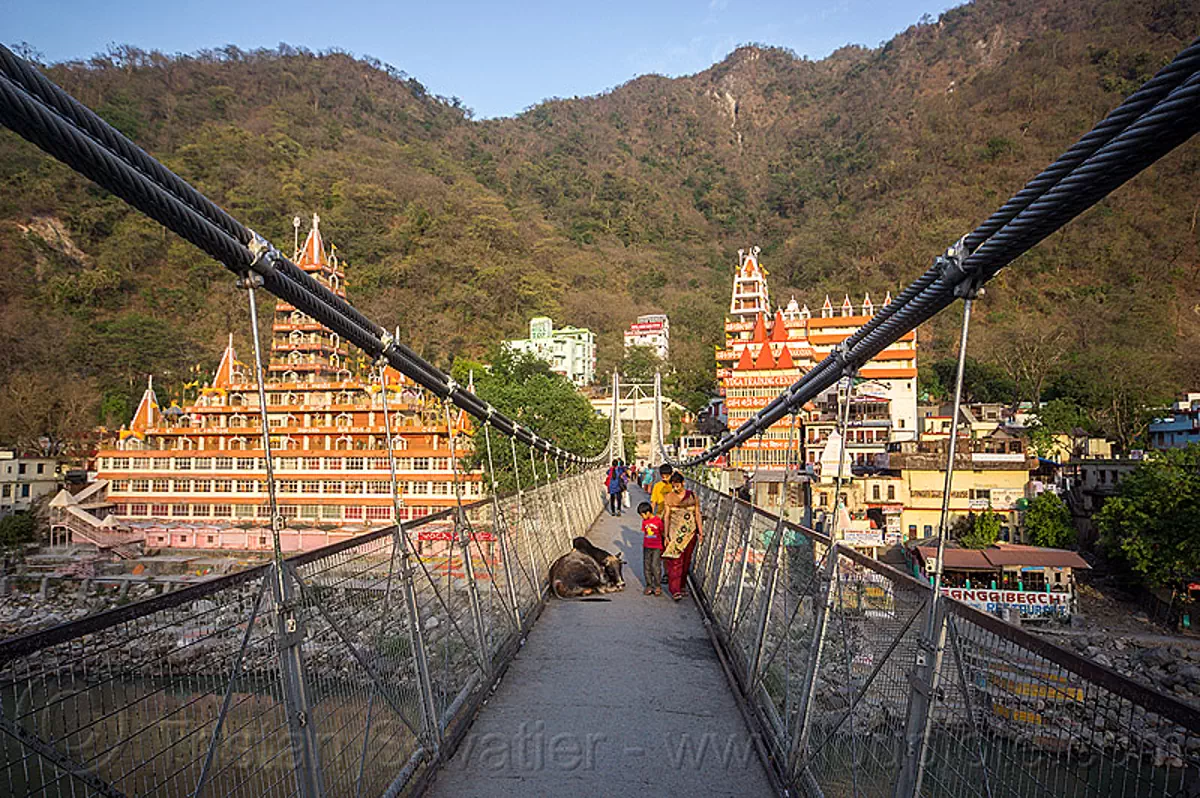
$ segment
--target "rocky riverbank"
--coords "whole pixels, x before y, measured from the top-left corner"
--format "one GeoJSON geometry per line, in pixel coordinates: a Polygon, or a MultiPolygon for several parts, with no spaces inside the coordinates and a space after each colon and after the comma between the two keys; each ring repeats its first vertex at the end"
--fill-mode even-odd
{"type": "Polygon", "coordinates": [[[1112,669],[1129,678],[1172,695],[1184,701],[1200,707],[1200,640],[1180,637],[1169,643],[1170,637],[1161,635],[1127,636],[1078,633],[1051,633],[1044,636],[1057,644],[1069,648],[1101,665],[1112,669]]]}
{"type": "Polygon", "coordinates": [[[0,599],[0,639],[43,629],[85,617],[118,606],[158,594],[162,586],[147,584],[130,584],[123,596],[117,588],[107,588],[83,593],[77,583],[66,582],[50,586],[44,596],[37,592],[15,591],[0,599]]]}

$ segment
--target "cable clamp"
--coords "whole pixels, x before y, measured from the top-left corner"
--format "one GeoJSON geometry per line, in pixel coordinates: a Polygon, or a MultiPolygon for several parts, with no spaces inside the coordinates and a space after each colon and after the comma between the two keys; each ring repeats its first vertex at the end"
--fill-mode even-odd
{"type": "Polygon", "coordinates": [[[850,361],[848,354],[849,350],[845,339],[833,347],[831,354],[838,366],[839,372],[842,377],[851,377],[856,369],[850,361]]]}
{"type": "Polygon", "coordinates": [[[277,249],[268,241],[251,229],[251,241],[246,245],[252,256],[249,269],[264,277],[275,274],[275,263],[281,256],[277,249]]]}
{"type": "Polygon", "coordinates": [[[460,387],[456,381],[452,378],[447,378],[446,389],[446,398],[451,398],[460,387]]]}
{"type": "Polygon", "coordinates": [[[965,237],[960,239],[947,249],[945,254],[936,258],[934,264],[941,273],[942,279],[953,286],[954,296],[965,299],[974,299],[983,294],[982,280],[975,270],[966,268],[966,261],[969,255],[966,250],[965,237]]]}
{"type": "Polygon", "coordinates": [[[379,354],[374,361],[374,365],[380,369],[390,364],[387,357],[387,353],[393,345],[395,340],[392,335],[385,330],[382,330],[379,336],[381,345],[381,349],[379,354]]]}

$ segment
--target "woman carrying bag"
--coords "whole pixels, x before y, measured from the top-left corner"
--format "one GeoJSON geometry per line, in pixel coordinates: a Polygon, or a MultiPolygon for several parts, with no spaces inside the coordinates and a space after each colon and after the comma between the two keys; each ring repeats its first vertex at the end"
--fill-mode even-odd
{"type": "Polygon", "coordinates": [[[669,477],[671,490],[664,499],[665,510],[663,520],[666,533],[662,557],[668,578],[668,588],[674,601],[682,600],[684,593],[684,585],[694,550],[702,535],[699,503],[695,494],[685,488],[683,474],[676,472],[669,477]]]}

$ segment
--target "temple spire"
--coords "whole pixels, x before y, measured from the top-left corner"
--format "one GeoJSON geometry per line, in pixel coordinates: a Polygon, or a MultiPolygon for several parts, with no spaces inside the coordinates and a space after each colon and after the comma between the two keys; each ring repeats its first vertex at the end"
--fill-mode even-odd
{"type": "Polygon", "coordinates": [[[129,429],[135,433],[144,434],[147,429],[157,425],[159,417],[159,407],[153,387],[153,375],[149,375],[146,389],[130,424],[129,429]]]}
{"type": "Polygon", "coordinates": [[[312,219],[312,227],[299,254],[297,265],[302,267],[309,266],[321,266],[327,264],[323,242],[319,229],[320,218],[318,214],[314,213],[312,219]]]}
{"type": "Polygon", "coordinates": [[[223,353],[212,382],[212,387],[217,388],[227,388],[234,380],[234,372],[236,364],[236,355],[233,346],[233,334],[229,333],[227,345],[223,353]]]}

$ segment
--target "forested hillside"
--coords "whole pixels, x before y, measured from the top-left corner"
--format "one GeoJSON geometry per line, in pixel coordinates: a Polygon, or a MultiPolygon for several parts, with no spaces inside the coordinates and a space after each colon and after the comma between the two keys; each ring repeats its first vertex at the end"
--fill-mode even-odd
{"type": "MultiPolygon", "coordinates": [[[[847,47],[818,62],[767,46],[744,46],[707,71],[685,78],[641,77],[597,97],[546,100],[515,118],[478,122],[455,100],[431,96],[417,80],[384,65],[336,53],[215,51],[172,57],[120,48],[86,62],[49,66],[49,76],[242,220],[287,249],[293,216],[320,212],[324,233],[348,264],[351,300],[444,366],[457,354],[479,355],[496,339],[521,333],[529,316],[541,313],[600,333],[602,369],[619,356],[621,330],[638,312],[670,312],[680,386],[699,387],[710,377],[737,248],[759,244],[776,300],[820,301],[825,293],[880,296],[924,270],[932,256],[975,225],[1200,32],[1200,1],[980,0],[915,25],[878,49],[847,47]]],[[[0,134],[0,251],[10,275],[0,286],[0,436],[123,420],[150,371],[169,396],[215,362],[228,330],[246,346],[246,314],[229,274],[196,251],[7,132],[0,134]]],[[[1200,386],[1200,143],[1191,142],[1003,273],[983,299],[972,348],[986,376],[976,389],[1012,399],[1043,395],[1069,397],[1102,424],[1127,425],[1132,397],[1165,398],[1184,385],[1200,386]]],[[[953,345],[955,319],[940,319],[922,329],[923,361],[930,365],[953,345]]]]}

